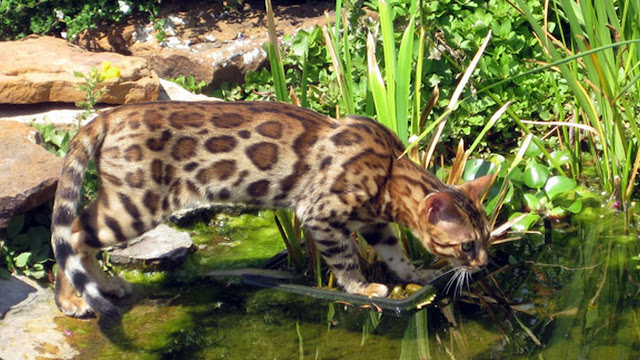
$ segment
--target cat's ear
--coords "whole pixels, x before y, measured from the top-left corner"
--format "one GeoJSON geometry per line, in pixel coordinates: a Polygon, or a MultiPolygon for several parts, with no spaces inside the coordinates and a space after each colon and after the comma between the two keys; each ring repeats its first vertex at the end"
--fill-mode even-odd
{"type": "Polygon", "coordinates": [[[426,213],[429,223],[434,225],[441,221],[452,222],[456,222],[461,216],[455,206],[451,195],[445,192],[438,192],[430,195],[424,199],[422,209],[426,213]]]}
{"type": "Polygon", "coordinates": [[[494,181],[494,177],[492,173],[475,179],[469,182],[459,185],[459,188],[467,194],[472,200],[476,201],[480,201],[485,193],[494,181]]]}

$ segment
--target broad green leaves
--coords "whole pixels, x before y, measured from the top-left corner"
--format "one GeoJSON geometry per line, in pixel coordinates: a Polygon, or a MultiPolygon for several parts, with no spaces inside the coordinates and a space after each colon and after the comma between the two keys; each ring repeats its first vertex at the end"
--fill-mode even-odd
{"type": "MultiPolygon", "coordinates": [[[[27,275],[37,279],[45,278],[48,262],[52,261],[52,251],[49,243],[51,235],[49,229],[49,221],[48,217],[39,216],[34,212],[31,213],[18,215],[12,219],[8,227],[5,232],[6,240],[0,241],[0,278],[5,278],[9,276],[11,271],[27,275]]],[[[41,207],[39,212],[43,211],[41,207]]]]}

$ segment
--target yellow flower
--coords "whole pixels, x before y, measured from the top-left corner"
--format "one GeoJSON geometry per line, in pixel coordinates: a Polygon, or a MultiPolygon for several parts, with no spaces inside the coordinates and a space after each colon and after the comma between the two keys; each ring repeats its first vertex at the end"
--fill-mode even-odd
{"type": "Polygon", "coordinates": [[[100,74],[102,78],[106,80],[107,79],[116,78],[120,77],[121,72],[119,68],[117,66],[113,66],[110,61],[103,61],[101,65],[101,72],[100,74]]]}

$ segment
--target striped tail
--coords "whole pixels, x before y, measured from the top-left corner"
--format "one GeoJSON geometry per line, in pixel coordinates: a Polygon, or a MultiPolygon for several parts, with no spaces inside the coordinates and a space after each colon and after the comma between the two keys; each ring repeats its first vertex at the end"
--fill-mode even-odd
{"type": "Polygon", "coordinates": [[[52,217],[51,231],[52,235],[52,246],[58,265],[89,307],[95,311],[111,317],[119,316],[118,308],[102,294],[96,281],[82,264],[81,257],[74,248],[71,241],[72,233],[72,226],[76,215],[82,184],[88,164],[102,144],[107,131],[105,122],[98,117],[93,122],[82,128],[76,136],[71,140],[58,183],[52,217]]]}

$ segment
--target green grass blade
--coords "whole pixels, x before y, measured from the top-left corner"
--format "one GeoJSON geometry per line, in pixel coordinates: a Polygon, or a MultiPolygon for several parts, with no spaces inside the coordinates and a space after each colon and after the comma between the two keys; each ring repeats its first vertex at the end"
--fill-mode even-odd
{"type": "Polygon", "coordinates": [[[353,82],[354,78],[351,74],[352,65],[351,54],[351,48],[349,38],[349,28],[345,13],[343,13],[343,45],[342,49],[344,65],[345,81],[346,94],[347,111],[349,115],[355,114],[355,106],[354,101],[355,97],[353,93],[354,86],[353,82]]]}
{"type": "Polygon", "coordinates": [[[393,8],[384,0],[379,0],[378,5],[380,24],[380,29],[382,40],[385,73],[384,76],[386,87],[386,92],[388,112],[384,115],[389,118],[384,121],[393,124],[392,129],[397,135],[398,131],[397,127],[395,98],[396,90],[396,71],[397,67],[396,58],[396,50],[393,23],[393,18],[392,14],[393,8]]]}
{"type": "Polygon", "coordinates": [[[275,27],[275,23],[273,9],[270,0],[265,0],[267,19],[267,26],[269,41],[267,44],[267,51],[271,67],[271,70],[274,81],[276,96],[279,101],[286,102],[290,102],[290,98],[287,90],[286,79],[284,74],[284,70],[280,54],[275,27]]]}
{"type": "Polygon", "coordinates": [[[392,131],[397,132],[397,128],[395,123],[392,118],[387,89],[379,67],[377,61],[375,53],[375,41],[373,35],[369,32],[367,42],[368,79],[370,89],[378,117],[378,121],[392,130],[392,131]]]}
{"type": "Polygon", "coordinates": [[[412,74],[412,60],[414,37],[415,16],[412,17],[402,37],[398,58],[396,104],[397,134],[406,146],[408,137],[408,127],[411,105],[411,101],[409,96],[412,74]]]}
{"type": "Polygon", "coordinates": [[[414,99],[413,112],[411,120],[412,127],[410,135],[418,134],[420,131],[421,103],[422,81],[422,77],[425,49],[425,39],[426,33],[424,26],[420,26],[420,32],[418,54],[416,61],[416,69],[414,83],[414,99]]]}

